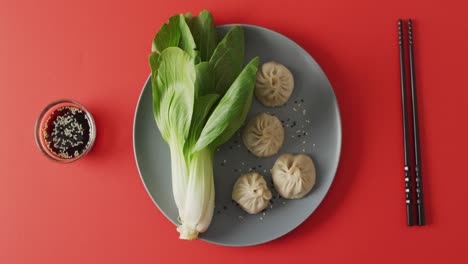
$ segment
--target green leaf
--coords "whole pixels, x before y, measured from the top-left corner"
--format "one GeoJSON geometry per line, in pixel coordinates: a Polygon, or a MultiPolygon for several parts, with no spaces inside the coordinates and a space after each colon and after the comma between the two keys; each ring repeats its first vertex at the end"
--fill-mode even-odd
{"type": "Polygon", "coordinates": [[[151,78],[152,87],[153,103],[153,112],[155,120],[158,115],[159,117],[159,107],[156,107],[155,103],[159,103],[160,99],[159,98],[159,94],[157,91],[156,77],[159,66],[159,53],[155,52],[152,52],[149,57],[149,63],[151,67],[152,71],[151,78]]]}
{"type": "Polygon", "coordinates": [[[169,47],[179,47],[185,51],[194,58],[198,59],[198,54],[196,45],[193,37],[189,27],[186,21],[191,20],[191,13],[184,14],[186,15],[179,14],[171,17],[168,24],[164,24],[158,32],[153,40],[152,51],[157,51],[161,53],[169,47]]]}
{"type": "Polygon", "coordinates": [[[184,14],[184,18],[185,18],[187,25],[189,22],[191,18],[192,20],[193,15],[189,12],[188,12],[184,14]]]}
{"type": "Polygon", "coordinates": [[[258,56],[249,62],[239,75],[223,97],[210,116],[205,125],[198,140],[193,152],[196,152],[208,146],[213,150],[230,139],[235,132],[240,128],[243,123],[250,108],[254,89],[258,64],[258,56]]]}
{"type": "Polygon", "coordinates": [[[191,154],[191,149],[193,148],[197,141],[213,107],[220,97],[220,95],[211,92],[214,90],[214,81],[212,68],[208,62],[201,62],[195,66],[196,73],[195,90],[195,101],[194,110],[192,118],[192,122],[190,131],[189,136],[189,140],[185,147],[187,155],[191,154]]]}
{"type": "Polygon", "coordinates": [[[209,61],[216,47],[217,41],[217,35],[216,30],[211,13],[206,10],[202,10],[197,17],[191,17],[188,23],[197,47],[200,53],[201,61],[209,61]]]}
{"type": "Polygon", "coordinates": [[[176,15],[169,18],[169,24],[163,24],[162,26],[156,35],[153,40],[152,47],[153,52],[157,50],[160,54],[165,49],[169,47],[177,47],[179,44],[181,36],[179,26],[180,15],[176,15]]]}
{"type": "Polygon", "coordinates": [[[197,98],[194,107],[191,126],[188,139],[185,147],[185,151],[186,155],[190,155],[193,148],[197,142],[199,137],[212,109],[212,108],[219,98],[220,96],[217,94],[208,94],[197,98]]]}
{"type": "Polygon", "coordinates": [[[157,59],[156,55],[150,55],[150,62],[153,72],[152,77],[156,77],[154,82],[152,79],[153,91],[153,103],[155,119],[158,126],[164,139],[169,142],[171,137],[175,137],[182,144],[188,136],[190,128],[194,105],[196,72],[193,58],[188,54],[179,48],[175,47],[169,47],[162,52],[157,59]]]}
{"type": "Polygon", "coordinates": [[[181,36],[181,40],[179,44],[179,47],[185,51],[191,56],[195,59],[197,57],[198,53],[196,50],[197,48],[196,44],[189,27],[183,15],[178,15],[180,16],[179,23],[179,28],[181,36]]]}
{"type": "Polygon", "coordinates": [[[211,65],[207,62],[201,62],[195,66],[196,72],[196,78],[195,85],[196,95],[200,96],[212,93],[215,93],[214,87],[215,87],[214,77],[214,73],[211,65]]]}
{"type": "Polygon", "coordinates": [[[210,60],[210,61],[215,73],[215,91],[219,94],[223,95],[239,74],[241,72],[244,61],[244,33],[242,28],[238,26],[234,26],[229,31],[216,48],[210,60]]]}

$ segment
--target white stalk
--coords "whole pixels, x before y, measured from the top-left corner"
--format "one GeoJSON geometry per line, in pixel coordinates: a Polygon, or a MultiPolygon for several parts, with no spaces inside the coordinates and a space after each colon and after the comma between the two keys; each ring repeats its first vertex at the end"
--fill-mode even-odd
{"type": "Polygon", "coordinates": [[[184,208],[188,179],[187,165],[185,159],[182,146],[180,144],[176,139],[171,139],[170,144],[171,161],[172,181],[172,186],[174,199],[180,215],[184,208]]]}
{"type": "Polygon", "coordinates": [[[189,176],[187,190],[185,197],[185,203],[182,210],[179,206],[181,224],[177,229],[180,234],[180,238],[189,240],[196,239],[199,233],[206,231],[210,224],[213,216],[214,206],[214,198],[215,192],[213,174],[213,152],[208,149],[204,149],[194,154],[189,166],[189,176]]]}

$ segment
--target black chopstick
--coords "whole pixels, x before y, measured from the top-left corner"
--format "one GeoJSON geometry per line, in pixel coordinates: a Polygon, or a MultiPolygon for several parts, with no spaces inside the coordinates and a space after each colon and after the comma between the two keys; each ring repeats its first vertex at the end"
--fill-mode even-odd
{"type": "Polygon", "coordinates": [[[421,156],[420,149],[418,117],[417,104],[416,86],[415,73],[414,52],[413,37],[413,28],[412,21],[410,18],[408,21],[408,30],[409,62],[410,66],[411,88],[412,103],[413,125],[414,147],[415,174],[416,190],[416,199],[418,222],[418,226],[424,226],[425,222],[422,185],[421,170],[421,156]]]}
{"type": "Polygon", "coordinates": [[[406,88],[406,78],[404,56],[403,29],[403,23],[401,19],[398,19],[398,38],[400,57],[400,71],[402,103],[403,136],[404,154],[404,171],[405,189],[406,205],[407,225],[411,227],[414,223],[412,193],[411,182],[410,159],[409,139],[408,132],[408,120],[407,107],[406,103],[407,101],[406,97],[407,93],[406,88]]]}

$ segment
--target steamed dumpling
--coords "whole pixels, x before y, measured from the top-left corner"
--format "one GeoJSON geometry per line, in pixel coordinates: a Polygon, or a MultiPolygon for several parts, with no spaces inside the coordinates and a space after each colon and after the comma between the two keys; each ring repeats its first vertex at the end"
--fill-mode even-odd
{"type": "Polygon", "coordinates": [[[310,192],[316,181],[316,171],[315,166],[312,160],[309,156],[302,154],[295,155],[289,154],[282,154],[276,161],[271,171],[274,185],[275,188],[282,197],[290,199],[296,199],[304,197],[308,193],[310,192]]]}
{"type": "Polygon", "coordinates": [[[242,139],[245,145],[250,152],[259,157],[267,157],[276,154],[281,147],[284,141],[284,129],[279,119],[276,117],[266,113],[261,113],[253,118],[247,125],[243,131],[242,139]]]}
{"type": "Polygon", "coordinates": [[[283,65],[274,61],[270,61],[262,65],[256,76],[256,81],[255,94],[257,99],[264,105],[269,107],[273,107],[280,106],[286,103],[293,91],[294,87],[294,79],[292,73],[283,65]]]}
{"type": "Polygon", "coordinates": [[[250,172],[252,173],[245,174],[238,178],[233,188],[232,199],[239,204],[241,208],[250,214],[255,214],[261,211],[267,207],[272,197],[272,194],[268,188],[267,184],[263,176],[256,172],[250,172]]]}

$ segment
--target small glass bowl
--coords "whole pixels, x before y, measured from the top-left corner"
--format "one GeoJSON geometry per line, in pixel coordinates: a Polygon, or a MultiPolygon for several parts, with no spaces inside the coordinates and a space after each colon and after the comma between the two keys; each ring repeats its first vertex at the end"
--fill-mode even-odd
{"type": "Polygon", "coordinates": [[[53,102],[47,105],[41,112],[36,122],[35,127],[35,138],[37,146],[46,157],[54,161],[61,163],[69,163],[77,160],[81,158],[87,154],[91,150],[93,146],[95,141],[96,135],[95,123],[93,118],[89,111],[81,104],[75,101],[66,99],[62,99],[53,102]],[[48,148],[44,134],[45,133],[43,130],[47,124],[49,117],[58,109],[63,107],[71,107],[76,108],[84,112],[88,121],[89,127],[89,139],[86,147],[80,155],[69,158],[61,157],[54,153],[48,148]]]}

